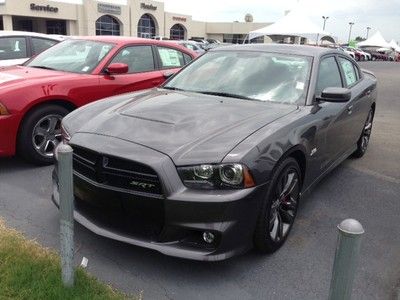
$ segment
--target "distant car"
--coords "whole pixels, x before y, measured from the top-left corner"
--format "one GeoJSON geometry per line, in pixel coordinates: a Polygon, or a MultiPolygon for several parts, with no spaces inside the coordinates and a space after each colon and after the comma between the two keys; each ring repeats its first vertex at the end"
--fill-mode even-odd
{"type": "MultiPolygon", "coordinates": [[[[64,144],[68,143],[73,149],[75,220],[97,234],[123,242],[159,251],[165,254],[191,259],[210,261],[223,260],[253,248],[263,253],[270,253],[279,249],[288,237],[303,198],[321,179],[349,156],[360,157],[366,153],[372,129],[377,95],[377,79],[373,74],[360,68],[357,63],[342,52],[326,48],[294,45],[254,44],[214,48],[197,59],[159,88],[127,94],[90,104],[71,113],[62,122],[64,144]]],[[[58,174],[56,167],[53,172],[53,202],[60,206],[58,174]]],[[[302,221],[309,215],[304,206],[302,221]]],[[[296,248],[298,243],[294,240],[288,246],[296,248]]]]}
{"type": "Polygon", "coordinates": [[[364,60],[370,61],[372,58],[371,54],[367,52],[362,50],[362,49],[357,48],[357,51],[362,52],[360,53],[364,56],[364,60]]]}
{"type": "Polygon", "coordinates": [[[361,52],[354,48],[350,47],[344,47],[345,50],[353,53],[354,57],[356,61],[361,61],[365,60],[366,57],[361,52]]]}
{"type": "Polygon", "coordinates": [[[198,42],[194,41],[175,41],[171,40],[170,42],[179,44],[195,52],[200,55],[207,51],[205,50],[200,46],[198,42]]]}
{"type": "Polygon", "coordinates": [[[26,61],[31,57],[38,54],[47,49],[62,41],[65,37],[59,36],[42,34],[38,33],[18,31],[0,31],[0,67],[7,66],[22,64],[26,61]]]}
{"type": "Polygon", "coordinates": [[[53,150],[61,139],[61,119],[72,110],[76,108],[99,99],[120,94],[154,87],[160,85],[168,77],[197,56],[197,54],[181,46],[161,41],[124,37],[91,37],[66,40],[43,52],[22,66],[6,67],[0,70],[0,156],[11,156],[17,152],[31,162],[44,164],[53,162],[53,150]]]}

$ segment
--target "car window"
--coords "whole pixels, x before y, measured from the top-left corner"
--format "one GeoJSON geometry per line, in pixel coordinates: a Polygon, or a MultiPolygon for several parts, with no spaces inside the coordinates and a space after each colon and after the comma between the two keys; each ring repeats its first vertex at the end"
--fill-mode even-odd
{"type": "Polygon", "coordinates": [[[342,87],[342,83],[340,74],[338,66],[334,57],[330,57],[323,59],[320,63],[317,82],[316,89],[316,95],[320,95],[323,90],[328,87],[342,87]]]}
{"type": "Polygon", "coordinates": [[[3,37],[1,38],[0,39],[0,60],[15,59],[26,58],[28,57],[27,52],[26,40],[25,37],[3,37]]]}
{"type": "Polygon", "coordinates": [[[187,43],[185,43],[184,46],[189,49],[193,50],[197,50],[197,47],[195,45],[187,43]]]}
{"type": "Polygon", "coordinates": [[[185,53],[183,53],[185,61],[185,64],[189,64],[188,63],[193,60],[193,58],[189,55],[185,53]]]}
{"type": "Polygon", "coordinates": [[[32,37],[31,39],[32,41],[32,51],[33,55],[34,55],[38,54],[51,47],[57,43],[57,41],[41,38],[32,37]]]}
{"type": "Polygon", "coordinates": [[[177,68],[182,67],[185,63],[183,53],[177,50],[170,48],[161,47],[157,47],[158,52],[161,60],[161,67],[164,68],[177,68]]]}
{"type": "Polygon", "coordinates": [[[341,57],[339,57],[339,61],[343,71],[345,80],[347,86],[350,86],[355,83],[358,79],[358,77],[354,67],[353,63],[346,59],[341,57]]]}
{"type": "Polygon", "coordinates": [[[123,49],[114,57],[111,63],[122,63],[127,64],[129,68],[128,73],[133,73],[150,71],[155,70],[153,54],[151,46],[131,46],[123,49]]]}

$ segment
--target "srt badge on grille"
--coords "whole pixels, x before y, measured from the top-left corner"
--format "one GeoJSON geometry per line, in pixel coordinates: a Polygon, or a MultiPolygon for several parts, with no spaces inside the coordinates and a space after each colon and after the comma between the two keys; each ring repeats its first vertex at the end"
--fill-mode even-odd
{"type": "Polygon", "coordinates": [[[146,189],[154,188],[155,186],[155,184],[146,183],[135,181],[131,181],[129,184],[133,186],[136,186],[141,188],[146,189]]]}

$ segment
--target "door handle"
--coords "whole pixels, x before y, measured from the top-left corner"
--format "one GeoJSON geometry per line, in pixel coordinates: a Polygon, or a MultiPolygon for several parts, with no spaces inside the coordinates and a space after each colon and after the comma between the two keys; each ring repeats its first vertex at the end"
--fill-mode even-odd
{"type": "Polygon", "coordinates": [[[347,108],[348,113],[349,115],[352,114],[353,105],[349,105],[347,108]]]}

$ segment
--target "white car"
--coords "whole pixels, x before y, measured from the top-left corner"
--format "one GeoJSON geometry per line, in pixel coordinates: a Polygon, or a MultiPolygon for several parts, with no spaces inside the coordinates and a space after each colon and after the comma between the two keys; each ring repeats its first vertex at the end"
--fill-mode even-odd
{"type": "Polygon", "coordinates": [[[33,56],[34,56],[49,48],[66,38],[58,35],[49,35],[31,32],[15,31],[0,31],[0,67],[22,64],[33,56]]]}
{"type": "Polygon", "coordinates": [[[198,42],[189,40],[171,40],[170,42],[176,43],[181,45],[195,52],[200,55],[206,52],[199,44],[198,42]]]}
{"type": "Polygon", "coordinates": [[[362,52],[360,53],[364,56],[364,60],[368,60],[368,61],[372,60],[372,58],[371,54],[364,51],[359,48],[356,49],[360,52],[362,52]]]}

